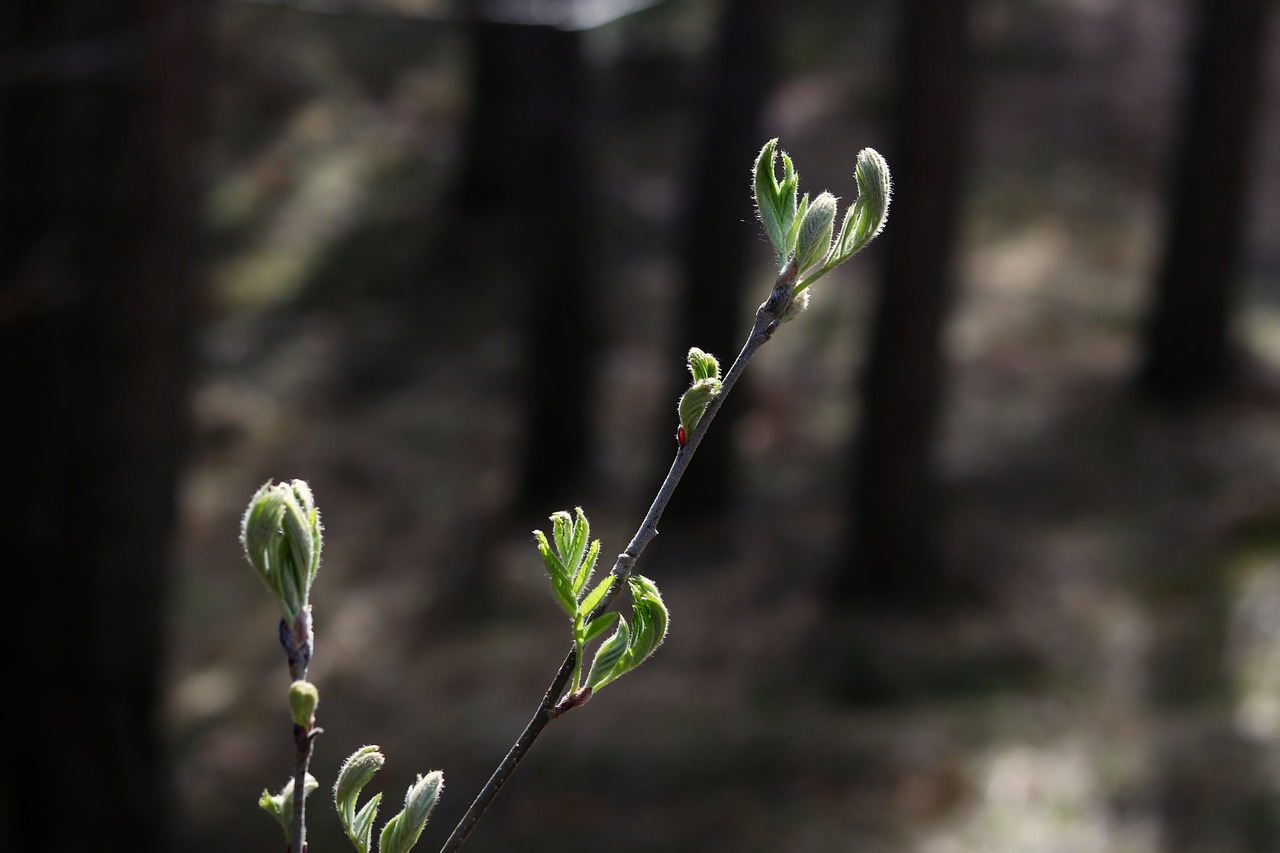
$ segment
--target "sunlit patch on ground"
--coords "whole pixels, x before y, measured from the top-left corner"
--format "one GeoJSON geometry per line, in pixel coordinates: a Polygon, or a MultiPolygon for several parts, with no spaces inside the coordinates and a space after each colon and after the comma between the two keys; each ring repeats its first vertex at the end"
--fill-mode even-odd
{"type": "Polygon", "coordinates": [[[977,759],[974,782],[979,799],[953,826],[936,834],[921,845],[923,853],[1088,853],[1154,853],[1159,850],[1157,826],[1153,820],[1119,818],[1109,804],[1113,780],[1103,777],[1103,769],[1112,763],[1097,747],[1076,737],[1045,745],[1006,744],[977,759]]]}

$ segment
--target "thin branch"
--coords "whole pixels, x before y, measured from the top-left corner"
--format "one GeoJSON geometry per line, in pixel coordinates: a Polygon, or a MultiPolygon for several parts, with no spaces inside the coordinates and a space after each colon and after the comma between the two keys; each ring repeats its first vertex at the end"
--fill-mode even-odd
{"type": "Polygon", "coordinates": [[[294,729],[295,751],[294,792],[292,807],[292,842],[289,849],[300,853],[306,853],[307,849],[305,819],[306,782],[315,737],[324,730],[317,727],[305,728],[295,724],[294,729]]]}
{"type": "MultiPolygon", "coordinates": [[[[306,797],[306,781],[315,738],[322,730],[312,725],[306,729],[295,722],[294,729],[295,752],[294,783],[290,832],[292,839],[289,850],[298,853],[306,853],[305,801],[306,797]]],[[[305,681],[311,660],[314,643],[314,636],[311,618],[311,608],[308,604],[298,611],[292,623],[282,619],[280,623],[280,641],[286,652],[291,681],[305,681]]]]}
{"type": "MultiPolygon", "coordinates": [[[[769,297],[757,310],[753,326],[742,349],[722,381],[721,392],[713,398],[684,446],[677,450],[675,458],[646,515],[626,549],[618,556],[611,571],[617,579],[609,592],[592,612],[587,621],[594,620],[607,609],[631,575],[642,552],[658,533],[657,525],[677,486],[720,407],[755,354],[771,337],[792,301],[792,291],[798,271],[794,259],[780,274],[769,297]]],[[[571,649],[528,724],[460,820],[439,853],[452,853],[460,849],[473,829],[549,722],[581,702],[572,702],[562,707],[558,702],[569,683],[577,663],[576,648],[571,649]]]]}

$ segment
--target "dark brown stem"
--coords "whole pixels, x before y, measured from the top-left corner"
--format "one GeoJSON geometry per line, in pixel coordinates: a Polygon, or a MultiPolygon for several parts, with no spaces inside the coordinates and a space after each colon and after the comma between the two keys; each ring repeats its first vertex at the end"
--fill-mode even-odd
{"type": "MultiPolygon", "coordinates": [[[[288,849],[299,853],[306,853],[305,808],[306,789],[305,785],[315,737],[324,730],[315,726],[314,721],[307,728],[294,724],[295,762],[293,778],[294,784],[290,832],[292,840],[288,849]]],[[[280,641],[286,652],[291,679],[295,681],[305,681],[313,652],[314,640],[311,617],[311,607],[307,605],[298,611],[292,623],[282,619],[280,625],[280,641]]]]}
{"type": "MultiPolygon", "coordinates": [[[[779,276],[769,297],[757,310],[753,327],[743,347],[722,381],[721,392],[713,398],[684,446],[678,448],[674,460],[645,517],[627,547],[617,558],[611,572],[617,579],[609,592],[588,617],[588,622],[598,617],[607,609],[630,577],[642,552],[658,533],[657,525],[684,473],[720,407],[754,355],[770,338],[790,304],[797,271],[793,260],[779,276]]],[[[553,719],[585,702],[568,703],[562,710],[557,705],[569,683],[576,663],[576,649],[572,647],[528,724],[469,807],[441,849],[441,853],[453,853],[461,848],[468,836],[548,723],[553,719]]]]}
{"type": "Polygon", "coordinates": [[[304,728],[295,724],[294,729],[295,752],[296,758],[295,763],[291,831],[292,842],[289,850],[296,850],[300,853],[306,853],[305,813],[306,781],[315,738],[324,730],[314,726],[304,728]]]}

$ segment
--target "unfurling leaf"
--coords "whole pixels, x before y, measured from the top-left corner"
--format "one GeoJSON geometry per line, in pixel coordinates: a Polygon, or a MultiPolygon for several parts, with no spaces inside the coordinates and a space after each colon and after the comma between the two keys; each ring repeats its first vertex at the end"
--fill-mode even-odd
{"type": "MultiPolygon", "coordinates": [[[[291,843],[294,793],[294,781],[292,778],[287,781],[279,794],[272,795],[268,790],[264,789],[258,802],[260,808],[274,816],[280,824],[284,832],[287,844],[291,843]]],[[[309,796],[318,786],[318,782],[308,773],[305,777],[303,797],[309,796]]]]}
{"type": "Polygon", "coordinates": [[[617,677],[615,673],[617,666],[626,654],[629,643],[630,633],[627,621],[619,617],[616,630],[597,650],[586,681],[588,689],[595,690],[617,677]]]}
{"type": "Polygon", "coordinates": [[[407,791],[403,810],[388,821],[379,838],[379,853],[408,853],[417,842],[431,813],[438,801],[443,785],[443,774],[439,771],[432,771],[424,776],[420,774],[407,791]]]}
{"type": "Polygon", "coordinates": [[[582,509],[577,507],[573,516],[561,510],[550,516],[553,525],[551,538],[537,529],[533,533],[558,602],[571,619],[576,619],[580,608],[578,600],[594,572],[599,554],[599,540],[590,540],[590,525],[582,509]]]}
{"type": "Polygon", "coordinates": [[[634,669],[650,657],[665,638],[669,624],[669,615],[656,586],[648,579],[641,576],[634,576],[628,579],[633,606],[633,623],[630,627],[624,619],[620,619],[618,629],[598,650],[586,683],[590,689],[597,690],[634,669]]]}
{"type": "Polygon", "coordinates": [[[798,179],[791,160],[785,152],[781,154],[783,166],[783,176],[780,183],[777,177],[775,166],[778,154],[778,139],[773,139],[765,144],[757,157],[753,171],[753,186],[758,217],[777,254],[780,267],[790,256],[794,242],[793,226],[797,217],[797,189],[798,179]]]}
{"type": "Polygon", "coordinates": [[[859,153],[855,170],[855,177],[859,192],[858,198],[847,212],[829,266],[833,267],[851,257],[867,245],[882,230],[887,219],[891,193],[891,181],[888,167],[883,157],[873,149],[867,147],[859,153]]]}
{"type": "Polygon", "coordinates": [[[689,349],[686,360],[694,382],[706,379],[720,379],[720,366],[718,360],[711,354],[696,347],[689,349]]]}
{"type": "Polygon", "coordinates": [[[691,434],[701,419],[711,401],[720,393],[722,386],[721,380],[708,378],[695,381],[681,397],[678,404],[678,412],[680,420],[680,425],[685,431],[686,436],[691,434]]]}
{"type": "Polygon", "coordinates": [[[372,826],[383,794],[377,793],[357,812],[356,807],[358,798],[362,790],[372,779],[385,762],[385,757],[376,745],[367,745],[348,756],[340,768],[334,790],[334,803],[344,830],[359,853],[366,853],[370,850],[372,826]]]}
{"type": "Polygon", "coordinates": [[[665,638],[669,627],[669,614],[655,584],[644,576],[633,576],[628,580],[633,604],[633,629],[627,657],[627,671],[634,669],[650,657],[665,638]]]}

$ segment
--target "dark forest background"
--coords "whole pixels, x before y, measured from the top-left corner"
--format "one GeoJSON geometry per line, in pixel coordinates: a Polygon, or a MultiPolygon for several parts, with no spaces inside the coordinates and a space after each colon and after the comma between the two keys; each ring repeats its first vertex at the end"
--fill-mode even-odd
{"type": "Polygon", "coordinates": [[[0,791],[0,848],[19,850],[278,849],[278,831],[255,805],[260,790],[282,785],[293,761],[275,610],[242,560],[236,539],[244,502],[265,479],[309,479],[327,523],[326,553],[315,594],[320,725],[309,833],[313,851],[346,849],[327,797],[340,759],[365,742],[383,746],[387,816],[416,772],[443,767],[448,788],[420,849],[437,845],[536,706],[568,643],[529,535],[552,511],[583,505],[610,555],[631,536],[674,452],[675,406],[691,344],[731,359],[774,275],[750,205],[749,168],[762,143],[777,135],[811,194],[828,188],[851,203],[856,151],[871,145],[886,155],[896,182],[888,229],[869,251],[817,284],[812,307],[763,350],[711,433],[640,568],[663,588],[673,628],[656,660],[550,728],[471,839],[468,849],[668,851],[1266,851],[1280,849],[1280,22],[1267,0],[865,0],[450,3],[443,0],[72,0],[0,6],[0,531],[6,540],[9,762],[0,791]]]}

